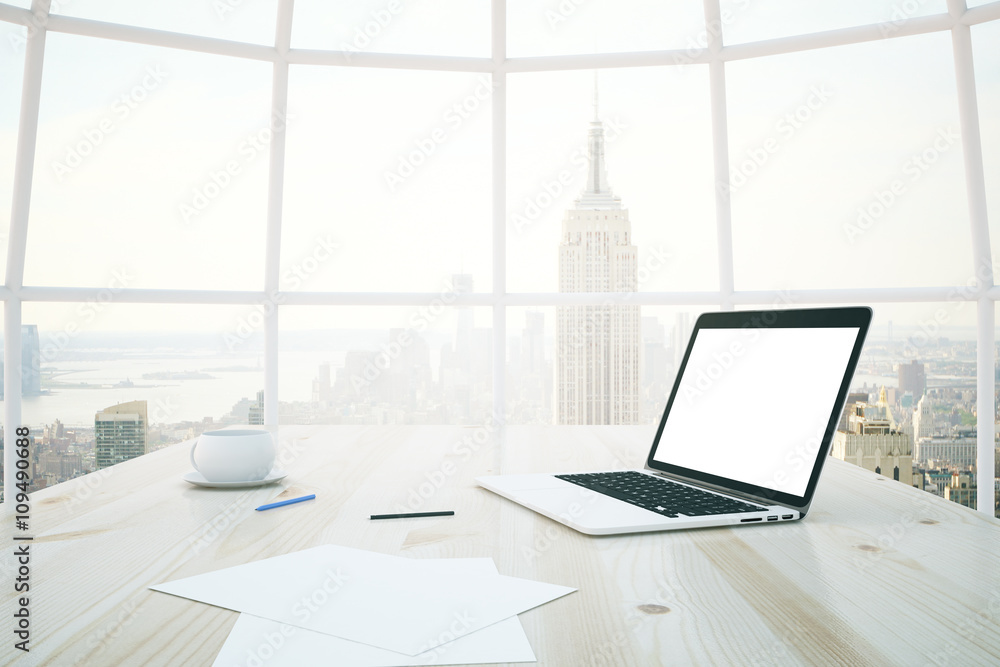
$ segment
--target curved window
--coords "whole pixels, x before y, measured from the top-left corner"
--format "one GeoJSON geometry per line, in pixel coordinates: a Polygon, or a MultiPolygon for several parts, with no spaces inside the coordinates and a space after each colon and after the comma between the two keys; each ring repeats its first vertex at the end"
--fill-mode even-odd
{"type": "MultiPolygon", "coordinates": [[[[5,424],[28,424],[42,446],[72,447],[91,466],[96,414],[113,404],[146,401],[148,426],[163,443],[179,441],[214,423],[553,423],[554,378],[586,378],[588,369],[560,368],[559,318],[567,306],[591,309],[585,325],[595,341],[639,351],[608,385],[629,398],[628,422],[655,421],[694,319],[701,310],[867,303],[877,312],[852,394],[889,410],[901,434],[926,409],[911,445],[915,476],[930,465],[919,437],[952,437],[952,467],[993,469],[993,449],[972,432],[993,432],[994,369],[985,351],[995,348],[993,254],[1000,194],[1000,3],[976,1],[955,17],[943,0],[821,3],[720,1],[554,3],[463,1],[443,12],[389,0],[349,4],[299,1],[132,3],[92,0],[52,3],[50,16],[33,16],[26,0],[0,2],[0,261],[7,369],[29,364],[31,385],[6,385],[5,424]],[[179,386],[210,398],[154,411],[179,386]],[[630,314],[611,326],[610,311],[630,314]]],[[[592,400],[592,388],[575,380],[565,394],[592,400]]],[[[993,506],[993,484],[981,483],[978,502],[993,506]]]]}

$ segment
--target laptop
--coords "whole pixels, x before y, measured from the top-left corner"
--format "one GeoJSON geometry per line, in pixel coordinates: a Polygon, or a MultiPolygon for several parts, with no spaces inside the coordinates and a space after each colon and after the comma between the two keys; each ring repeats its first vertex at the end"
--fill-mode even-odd
{"type": "Polygon", "coordinates": [[[587,535],[605,535],[729,525],[741,526],[795,521],[805,517],[813,498],[871,322],[872,310],[866,307],[827,308],[704,313],[697,319],[643,469],[589,473],[513,474],[480,477],[475,480],[485,488],[587,535]]]}

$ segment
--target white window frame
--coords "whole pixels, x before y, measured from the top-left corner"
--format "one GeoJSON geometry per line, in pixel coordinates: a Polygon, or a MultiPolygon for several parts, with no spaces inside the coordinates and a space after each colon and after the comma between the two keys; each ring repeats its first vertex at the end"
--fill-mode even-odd
{"type": "MultiPolygon", "coordinates": [[[[675,50],[627,53],[506,58],[506,0],[491,0],[492,46],[490,58],[354,53],[346,60],[343,52],[290,49],[293,0],[279,0],[274,47],[101,22],[50,14],[50,0],[33,0],[30,11],[0,3],[0,21],[28,25],[5,281],[0,293],[4,306],[5,364],[5,422],[8,443],[21,418],[21,324],[23,302],[82,302],[99,298],[100,288],[24,286],[23,275],[46,34],[51,31],[272,62],[272,110],[283,117],[287,107],[289,64],[388,68],[487,73],[496,82],[492,102],[492,166],[493,292],[456,295],[455,304],[493,307],[493,409],[496,420],[504,420],[506,308],[616,302],[645,305],[698,306],[731,309],[737,306],[767,306],[789,297],[796,302],[834,304],[858,303],[937,302],[958,298],[977,302],[977,471],[994,471],[994,381],[995,303],[1000,293],[994,282],[970,26],[1000,19],[1000,1],[968,9],[965,0],[949,0],[947,13],[899,20],[889,36],[876,24],[726,46],[714,30],[706,30],[707,47],[696,52],[675,50]],[[730,200],[725,188],[715,188],[719,290],[702,292],[647,292],[614,294],[510,293],[506,290],[506,86],[508,73],[676,65],[681,62],[702,64],[709,67],[712,117],[714,177],[721,184],[729,181],[729,158],[725,66],[730,61],[943,31],[951,32],[973,249],[971,266],[978,282],[975,291],[963,286],[765,291],[737,291],[734,281],[730,200]]],[[[421,293],[278,292],[285,147],[284,133],[276,133],[270,147],[264,291],[226,291],[123,289],[115,296],[118,303],[280,305],[265,311],[265,424],[278,423],[278,318],[283,305],[425,305],[438,295],[421,293]]],[[[978,510],[993,516],[995,486],[980,477],[977,496],[978,510]]],[[[15,447],[5,446],[5,489],[15,489],[15,447]]],[[[706,25],[722,25],[719,0],[703,0],[706,25]]]]}

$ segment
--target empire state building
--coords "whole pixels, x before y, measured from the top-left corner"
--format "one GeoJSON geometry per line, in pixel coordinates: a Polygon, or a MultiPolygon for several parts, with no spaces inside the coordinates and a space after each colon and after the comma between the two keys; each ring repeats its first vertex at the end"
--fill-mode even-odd
{"type": "MultiPolygon", "coordinates": [[[[641,329],[640,306],[608,303],[599,305],[558,306],[556,315],[555,420],[556,424],[631,424],[639,422],[641,329]]],[[[636,292],[638,269],[637,248],[632,243],[628,212],[609,187],[606,170],[604,126],[598,115],[597,94],[595,85],[594,116],[588,131],[588,174],[586,190],[564,214],[559,251],[559,292],[636,292]]]]}

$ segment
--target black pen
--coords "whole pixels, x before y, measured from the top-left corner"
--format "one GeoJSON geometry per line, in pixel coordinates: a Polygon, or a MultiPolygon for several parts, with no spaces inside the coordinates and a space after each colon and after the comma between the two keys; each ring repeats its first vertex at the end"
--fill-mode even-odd
{"type": "Polygon", "coordinates": [[[406,518],[424,517],[445,516],[450,516],[454,515],[454,511],[441,511],[437,512],[430,512],[408,513],[392,514],[370,515],[371,520],[383,519],[406,518]]]}

